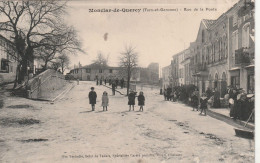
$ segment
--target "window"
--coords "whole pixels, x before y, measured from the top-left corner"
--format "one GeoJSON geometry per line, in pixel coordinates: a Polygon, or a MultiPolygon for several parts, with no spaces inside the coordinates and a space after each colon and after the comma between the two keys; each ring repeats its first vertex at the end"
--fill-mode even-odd
{"type": "Polygon", "coordinates": [[[238,32],[236,29],[236,31],[232,33],[232,55],[234,58],[235,54],[235,50],[239,49],[238,48],[238,32]]]}
{"type": "Polygon", "coordinates": [[[5,72],[9,72],[9,65],[7,60],[6,59],[2,59],[1,62],[1,70],[4,70],[5,72]]]}
{"type": "Polygon", "coordinates": [[[86,70],[86,73],[90,73],[91,71],[90,67],[89,69],[88,67],[86,70]]]}
{"type": "Polygon", "coordinates": [[[242,47],[244,47],[248,48],[249,46],[249,36],[250,38],[249,33],[250,27],[250,23],[248,23],[244,25],[242,29],[242,47]]]}
{"type": "Polygon", "coordinates": [[[219,60],[222,60],[222,39],[220,37],[219,44],[219,60]]]}
{"type": "Polygon", "coordinates": [[[212,63],[216,62],[215,61],[215,44],[211,45],[213,46],[212,49],[212,63]]]}
{"type": "Polygon", "coordinates": [[[231,85],[236,88],[238,88],[236,89],[240,88],[240,79],[239,78],[241,77],[237,76],[231,76],[231,85]]]}
{"type": "Polygon", "coordinates": [[[238,17],[236,13],[233,17],[233,27],[237,25],[238,19],[238,17]]]}
{"type": "Polygon", "coordinates": [[[206,42],[205,41],[205,32],[206,31],[202,30],[202,43],[206,42]]]}
{"type": "Polygon", "coordinates": [[[254,75],[252,74],[250,75],[248,75],[248,93],[254,93],[255,87],[254,89],[255,82],[254,75]]]}

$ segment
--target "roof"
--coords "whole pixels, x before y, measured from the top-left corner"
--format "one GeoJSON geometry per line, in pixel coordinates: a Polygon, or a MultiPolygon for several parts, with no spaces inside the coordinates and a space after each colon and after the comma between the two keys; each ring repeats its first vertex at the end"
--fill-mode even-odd
{"type": "Polygon", "coordinates": [[[100,66],[102,65],[95,63],[91,63],[93,64],[82,66],[84,67],[78,67],[71,70],[80,69],[87,68],[98,69],[102,68],[103,69],[118,69],[121,67],[116,67],[106,66],[108,65],[100,66]]]}
{"type": "Polygon", "coordinates": [[[202,19],[202,21],[207,29],[209,29],[216,21],[217,20],[207,19],[202,19]]]}
{"type": "Polygon", "coordinates": [[[102,68],[106,68],[110,66],[105,65],[101,66],[102,65],[95,63],[91,63],[93,64],[82,66],[84,67],[79,67],[82,68],[97,68],[98,69],[102,67],[102,68]]]}

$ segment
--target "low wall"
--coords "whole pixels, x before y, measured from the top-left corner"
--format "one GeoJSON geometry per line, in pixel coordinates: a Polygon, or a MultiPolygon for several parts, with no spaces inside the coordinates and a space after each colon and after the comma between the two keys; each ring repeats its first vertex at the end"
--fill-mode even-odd
{"type": "Polygon", "coordinates": [[[0,85],[6,83],[13,82],[15,80],[16,74],[14,73],[0,73],[0,85]]]}
{"type": "Polygon", "coordinates": [[[54,70],[49,69],[38,75],[29,81],[27,89],[28,94],[28,98],[33,99],[49,99],[51,96],[53,94],[58,90],[65,86],[66,85],[66,81],[63,75],[60,73],[54,70]]]}

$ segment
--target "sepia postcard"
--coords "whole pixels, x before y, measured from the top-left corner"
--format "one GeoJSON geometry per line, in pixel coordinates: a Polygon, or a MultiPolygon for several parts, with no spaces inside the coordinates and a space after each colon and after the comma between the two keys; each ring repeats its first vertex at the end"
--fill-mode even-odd
{"type": "Polygon", "coordinates": [[[77,0],[61,1],[57,0],[13,1],[0,1],[0,162],[5,163],[47,163],[63,162],[112,163],[207,163],[211,162],[242,163],[257,163],[255,124],[259,116],[255,112],[255,95],[258,91],[255,69],[255,36],[255,0],[110,0],[77,0]]]}

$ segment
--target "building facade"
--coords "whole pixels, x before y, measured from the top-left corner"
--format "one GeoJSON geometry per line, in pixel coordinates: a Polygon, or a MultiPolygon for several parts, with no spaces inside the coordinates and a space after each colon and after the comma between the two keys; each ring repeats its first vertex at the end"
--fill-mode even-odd
{"type": "Polygon", "coordinates": [[[249,1],[248,0],[246,4],[244,1],[241,1],[235,5],[233,10],[228,13],[229,24],[228,29],[229,27],[229,55],[230,53],[229,62],[229,74],[230,72],[229,80],[229,84],[236,88],[240,88],[244,89],[248,93],[254,93],[255,87],[254,72],[255,44],[254,40],[255,30],[255,15],[254,2],[249,1]]]}
{"type": "Polygon", "coordinates": [[[179,86],[179,58],[177,54],[175,55],[173,55],[171,63],[171,67],[172,73],[171,71],[172,81],[171,85],[172,87],[176,86],[179,86]]]}
{"type": "Polygon", "coordinates": [[[6,39],[2,36],[0,34],[0,61],[1,59],[0,66],[0,72],[5,73],[16,73],[17,63],[18,56],[16,52],[15,46],[10,41],[6,39]]]}
{"type": "Polygon", "coordinates": [[[192,84],[196,85],[199,89],[200,94],[206,91],[207,88],[213,89],[219,91],[222,98],[226,94],[227,86],[230,85],[237,88],[241,88],[250,93],[254,93],[254,87],[255,83],[254,78],[254,66],[255,44],[254,40],[255,30],[254,2],[250,0],[241,0],[215,20],[203,19],[200,24],[199,30],[195,41],[191,43],[188,49],[174,55],[171,63],[172,69],[173,86],[192,84]]]}
{"type": "MultiPolygon", "coordinates": [[[[95,78],[102,79],[116,79],[116,78],[120,79],[124,78],[126,81],[127,77],[127,72],[124,68],[120,67],[103,66],[93,63],[93,64],[82,66],[79,63],[78,67],[74,66],[74,69],[70,70],[69,74],[73,76],[74,78],[86,81],[92,81],[97,79],[95,78]]],[[[148,84],[159,84],[159,64],[157,63],[151,63],[147,68],[143,68],[139,67],[134,68],[131,74],[131,79],[129,80],[148,84]]]]}
{"type": "Polygon", "coordinates": [[[181,63],[181,64],[184,68],[183,74],[184,80],[184,85],[188,85],[191,84],[191,77],[192,75],[190,69],[190,49],[186,49],[184,52],[184,58],[181,63]]]}
{"type": "Polygon", "coordinates": [[[172,81],[172,74],[171,76],[172,72],[172,68],[171,70],[172,66],[170,64],[169,66],[163,67],[162,70],[162,88],[165,89],[169,87],[171,87],[172,81]]]}
{"type": "Polygon", "coordinates": [[[12,42],[11,42],[0,35],[0,79],[0,83],[3,82],[7,82],[14,81],[15,79],[18,62],[18,55],[16,51],[15,47],[12,42]]]}

